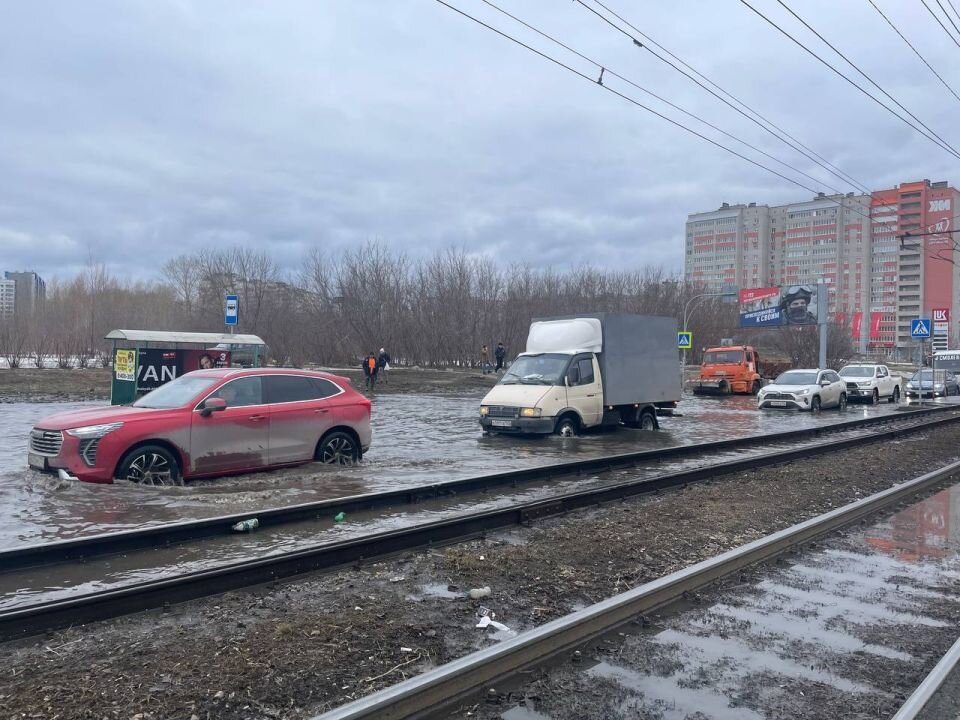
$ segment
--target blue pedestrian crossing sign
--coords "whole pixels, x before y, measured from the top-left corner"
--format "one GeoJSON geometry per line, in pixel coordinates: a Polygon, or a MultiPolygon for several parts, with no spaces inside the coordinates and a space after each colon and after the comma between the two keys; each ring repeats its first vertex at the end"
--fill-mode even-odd
{"type": "Polygon", "coordinates": [[[915,339],[929,339],[931,336],[931,324],[929,318],[919,318],[911,321],[911,336],[915,339]]]}
{"type": "Polygon", "coordinates": [[[678,349],[692,349],[692,332],[678,332],[677,336],[678,340],[678,349]]]}

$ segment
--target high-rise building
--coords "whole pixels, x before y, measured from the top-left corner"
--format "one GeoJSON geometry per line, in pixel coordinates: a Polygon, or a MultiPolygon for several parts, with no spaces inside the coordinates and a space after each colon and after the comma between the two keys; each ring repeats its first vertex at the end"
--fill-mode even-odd
{"type": "Polygon", "coordinates": [[[15,302],[16,283],[12,280],[0,279],[0,318],[5,318],[10,317],[14,314],[15,302]]]}
{"type": "Polygon", "coordinates": [[[686,227],[686,274],[689,281],[717,291],[725,286],[756,287],[761,285],[768,266],[769,206],[745,205],[730,205],[725,203],[716,211],[690,215],[686,227]]]}
{"type": "Polygon", "coordinates": [[[960,193],[946,183],[923,180],[866,195],[819,195],[811,201],[780,206],[724,205],[716,211],[689,215],[685,235],[685,279],[713,292],[725,286],[756,287],[824,283],[829,286],[829,311],[836,322],[847,324],[861,351],[871,350],[909,358],[917,347],[910,335],[912,319],[927,316],[934,322],[935,348],[960,346],[960,255],[953,248],[960,236],[946,232],[958,228],[960,193]]]}
{"type": "Polygon", "coordinates": [[[45,300],[46,285],[43,279],[34,272],[8,272],[4,273],[5,279],[14,282],[16,286],[15,295],[15,312],[19,314],[28,315],[41,308],[45,300]]]}

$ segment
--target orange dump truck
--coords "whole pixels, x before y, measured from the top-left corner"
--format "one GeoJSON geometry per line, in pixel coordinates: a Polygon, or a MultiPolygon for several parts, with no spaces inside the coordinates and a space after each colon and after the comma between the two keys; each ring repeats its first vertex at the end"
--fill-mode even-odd
{"type": "Polygon", "coordinates": [[[696,394],[710,394],[714,395],[735,393],[748,394],[756,394],[764,384],[760,372],[759,356],[752,346],[724,346],[707,349],[704,354],[699,376],[690,381],[689,388],[696,394]]]}

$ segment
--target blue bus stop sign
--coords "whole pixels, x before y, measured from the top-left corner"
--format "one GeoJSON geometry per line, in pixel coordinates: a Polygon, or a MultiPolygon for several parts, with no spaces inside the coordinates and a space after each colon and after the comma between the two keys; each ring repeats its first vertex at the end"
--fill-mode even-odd
{"type": "Polygon", "coordinates": [[[238,295],[227,295],[225,299],[225,325],[230,326],[234,326],[238,324],[238,295]]]}

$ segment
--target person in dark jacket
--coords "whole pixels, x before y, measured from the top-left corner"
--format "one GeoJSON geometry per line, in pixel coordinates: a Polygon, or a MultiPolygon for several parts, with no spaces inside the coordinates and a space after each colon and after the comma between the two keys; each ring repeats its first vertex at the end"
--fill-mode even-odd
{"type": "Polygon", "coordinates": [[[372,350],[363,360],[362,367],[365,377],[365,381],[366,387],[372,390],[374,387],[376,382],[378,371],[378,359],[376,354],[372,350]]]}
{"type": "Polygon", "coordinates": [[[502,342],[498,342],[498,343],[495,349],[495,357],[496,363],[495,372],[499,373],[500,371],[504,369],[504,363],[506,350],[502,342]]]}
{"type": "Polygon", "coordinates": [[[378,371],[381,381],[385,383],[387,382],[387,372],[389,371],[390,367],[391,358],[384,348],[380,348],[378,359],[378,371]]]}

